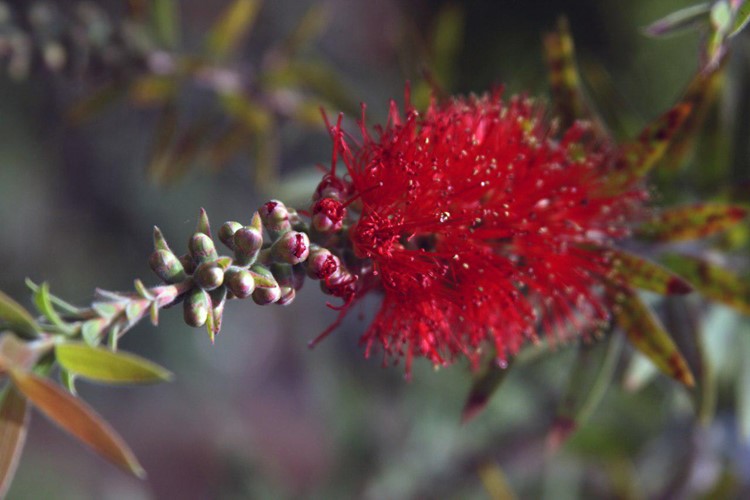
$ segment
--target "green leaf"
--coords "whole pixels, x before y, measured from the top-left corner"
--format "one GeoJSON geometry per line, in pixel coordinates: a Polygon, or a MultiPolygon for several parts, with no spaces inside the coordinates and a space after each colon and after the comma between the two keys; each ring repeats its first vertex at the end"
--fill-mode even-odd
{"type": "Polygon", "coordinates": [[[49,419],[107,460],[140,478],[145,478],[145,472],[133,453],[124,441],[108,423],[84,402],[64,391],[47,379],[34,374],[12,370],[11,375],[14,386],[27,398],[49,419]]]}
{"type": "Polygon", "coordinates": [[[443,88],[451,88],[456,72],[456,67],[464,39],[465,13],[460,4],[452,3],[445,3],[438,12],[432,32],[432,45],[433,67],[435,75],[443,88]]]}
{"type": "Polygon", "coordinates": [[[702,3],[681,9],[666,16],[656,21],[643,30],[647,35],[655,37],[670,36],[691,29],[699,28],[708,24],[711,7],[710,3],[702,3]]]}
{"type": "Polygon", "coordinates": [[[234,0],[230,6],[225,10],[219,19],[213,26],[208,35],[206,42],[210,53],[219,58],[225,58],[231,54],[248,34],[256,18],[262,3],[260,0],[234,0]]]}
{"type": "Polygon", "coordinates": [[[663,372],[689,387],[695,386],[695,380],[685,360],[672,339],[650,309],[645,305],[633,290],[623,287],[610,287],[607,291],[609,300],[618,325],[622,328],[630,342],[635,348],[647,357],[663,372]]]}
{"type": "Polygon", "coordinates": [[[102,338],[104,332],[109,324],[109,320],[105,318],[96,318],[84,322],[81,327],[81,334],[84,341],[88,344],[93,346],[98,345],[102,338]]]}
{"type": "Polygon", "coordinates": [[[614,376],[615,368],[623,346],[622,338],[618,335],[609,334],[605,339],[598,342],[592,342],[588,340],[581,340],[566,391],[565,395],[561,401],[547,439],[548,449],[555,450],[578,428],[585,423],[601,401],[614,376]]]}
{"type": "Polygon", "coordinates": [[[735,36],[741,32],[747,25],[750,20],[750,5],[747,1],[743,0],[738,7],[735,12],[734,22],[733,27],[729,35],[731,37],[735,36]]]}
{"type": "Polygon", "coordinates": [[[324,4],[313,4],[306,12],[293,30],[291,31],[282,44],[282,51],[289,57],[293,56],[301,49],[320,35],[329,23],[329,8],[324,4]]]}
{"type": "Polygon", "coordinates": [[[162,105],[174,98],[179,88],[177,77],[171,76],[155,75],[149,74],[135,78],[128,88],[129,98],[134,104],[141,106],[151,106],[162,105]]]}
{"type": "Polygon", "coordinates": [[[75,388],[76,375],[65,369],[61,368],[59,373],[61,385],[69,392],[76,397],[78,395],[76,387],[75,388]]]}
{"type": "Polygon", "coordinates": [[[506,363],[504,367],[499,366],[496,359],[491,360],[486,369],[475,378],[470,389],[470,391],[462,411],[461,418],[462,424],[471,420],[484,410],[492,396],[497,390],[505,379],[510,370],[510,364],[506,363]]]}
{"type": "Polygon", "coordinates": [[[650,291],[663,295],[682,294],[690,293],[693,289],[686,281],[661,265],[631,253],[620,250],[612,250],[607,252],[611,257],[612,266],[620,279],[632,287],[650,291]]]}
{"type": "Polygon", "coordinates": [[[37,337],[40,329],[31,315],[27,310],[0,290],[0,325],[5,324],[8,328],[21,335],[29,337],[37,337]]]}
{"type": "MultiPolygon", "coordinates": [[[[75,306],[65,301],[54,295],[50,294],[49,297],[51,302],[56,308],[60,310],[66,314],[74,316],[79,316],[83,310],[83,309],[75,306]]],[[[40,287],[34,283],[34,282],[27,278],[25,281],[25,283],[32,293],[37,293],[40,287]]]]}
{"type": "Polygon", "coordinates": [[[14,387],[8,385],[3,392],[0,404],[0,498],[5,498],[14,476],[23,450],[27,433],[30,413],[27,399],[20,394],[14,387]]]}
{"type": "Polygon", "coordinates": [[[154,0],[152,6],[153,24],[156,37],[166,48],[175,48],[179,42],[180,21],[179,16],[179,3],[175,0],[154,0]]]}
{"type": "Polygon", "coordinates": [[[52,303],[49,291],[49,287],[47,283],[42,283],[38,290],[34,294],[34,302],[40,313],[44,316],[54,325],[67,334],[73,333],[73,329],[72,325],[66,323],[60,316],[55,309],[52,303]]]}
{"type": "Polygon", "coordinates": [[[72,373],[91,380],[108,384],[120,384],[153,383],[171,380],[172,375],[169,371],[152,362],[133,354],[118,352],[113,352],[103,347],[93,347],[83,343],[66,342],[57,344],[55,348],[57,360],[61,366],[72,373]]]}
{"type": "Polygon", "coordinates": [[[669,208],[662,211],[636,229],[635,236],[652,241],[667,242],[672,242],[699,239],[727,230],[741,221],[747,216],[747,210],[741,206],[718,203],[701,203],[691,205],[669,208]]]}
{"type": "Polygon", "coordinates": [[[665,255],[662,260],[666,266],[681,276],[695,287],[695,289],[707,298],[727,305],[745,314],[750,314],[750,284],[747,279],[741,278],[727,269],[698,258],[677,254],[665,255]]]}

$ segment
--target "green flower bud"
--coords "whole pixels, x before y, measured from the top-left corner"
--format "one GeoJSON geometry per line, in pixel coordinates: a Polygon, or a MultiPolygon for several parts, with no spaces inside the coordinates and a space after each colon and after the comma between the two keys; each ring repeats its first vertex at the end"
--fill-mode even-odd
{"type": "Polygon", "coordinates": [[[260,265],[254,265],[251,270],[255,283],[255,289],[252,294],[253,300],[260,305],[266,305],[278,301],[281,296],[281,290],[278,284],[274,278],[270,270],[260,265]]]}
{"type": "Polygon", "coordinates": [[[232,221],[228,221],[223,224],[219,229],[218,236],[221,242],[230,249],[233,250],[234,248],[234,244],[233,237],[236,231],[243,227],[239,222],[232,221]]]}
{"type": "Polygon", "coordinates": [[[193,275],[196,284],[202,289],[208,291],[213,290],[221,286],[224,280],[224,271],[218,263],[214,262],[204,262],[197,267],[193,275]]]}
{"type": "Polygon", "coordinates": [[[169,284],[176,283],[187,279],[187,275],[180,261],[171,251],[165,250],[157,250],[150,255],[149,264],[152,269],[162,281],[169,284]]]}
{"type": "Polygon", "coordinates": [[[179,260],[185,270],[187,274],[191,274],[195,271],[196,266],[195,262],[190,254],[184,254],[179,257],[179,260]]]}
{"type": "Polygon", "coordinates": [[[278,238],[271,247],[271,256],[275,262],[290,264],[294,265],[305,261],[309,255],[309,249],[310,243],[307,234],[294,231],[289,231],[278,238]]]}
{"type": "Polygon", "coordinates": [[[292,266],[285,264],[274,263],[271,267],[271,271],[279,286],[280,290],[280,298],[276,303],[280,305],[287,305],[295,298],[295,281],[294,272],[292,266]]]}
{"type": "Polygon", "coordinates": [[[195,327],[203,326],[207,321],[210,310],[210,301],[208,293],[198,288],[193,288],[187,295],[183,303],[184,321],[189,325],[195,327]]]}
{"type": "Polygon", "coordinates": [[[199,218],[196,229],[196,232],[202,233],[210,238],[211,236],[210,225],[207,213],[204,208],[201,208],[199,214],[199,218]]]}
{"type": "Polygon", "coordinates": [[[211,238],[204,233],[198,232],[194,233],[189,242],[189,250],[192,257],[197,264],[215,261],[218,257],[214,244],[211,238]]]}
{"type": "Polygon", "coordinates": [[[263,244],[263,237],[261,232],[251,227],[244,227],[237,230],[234,234],[233,239],[235,258],[236,263],[241,266],[246,266],[251,265],[255,262],[263,244]]]}
{"type": "Polygon", "coordinates": [[[281,201],[276,200],[272,200],[262,205],[258,212],[263,224],[270,233],[275,236],[279,235],[291,230],[291,224],[289,220],[289,212],[286,207],[281,201]]]}
{"type": "Polygon", "coordinates": [[[235,297],[242,299],[251,295],[255,289],[255,281],[253,275],[248,270],[235,267],[230,267],[225,274],[225,284],[235,297]]]}

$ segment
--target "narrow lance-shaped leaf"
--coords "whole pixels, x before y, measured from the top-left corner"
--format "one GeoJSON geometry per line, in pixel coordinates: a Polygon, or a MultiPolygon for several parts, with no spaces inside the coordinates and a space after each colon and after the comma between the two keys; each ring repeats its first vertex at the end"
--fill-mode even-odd
{"type": "Polygon", "coordinates": [[[613,378],[617,360],[621,352],[623,343],[621,337],[615,334],[609,334],[604,340],[593,343],[584,340],[580,343],[566,391],[565,395],[561,401],[547,439],[547,447],[554,451],[578,428],[587,420],[600,403],[613,378]]]}
{"type": "Polygon", "coordinates": [[[648,35],[658,37],[677,34],[689,29],[694,29],[708,25],[711,7],[710,3],[702,3],[684,8],[674,12],[654,22],[643,30],[648,35]]]}
{"type": "Polygon", "coordinates": [[[27,310],[7,295],[0,290],[0,325],[6,324],[7,327],[20,335],[31,337],[37,337],[40,329],[31,315],[27,310]]]}
{"type": "Polygon", "coordinates": [[[439,11],[434,26],[432,35],[433,67],[435,75],[443,88],[451,88],[454,78],[456,65],[464,36],[465,14],[460,4],[446,3],[439,11]]]}
{"type": "Polygon", "coordinates": [[[515,500],[517,497],[513,491],[509,481],[501,468],[497,463],[491,462],[486,462],[479,466],[478,473],[481,481],[488,495],[491,500],[515,500]]]}
{"type": "Polygon", "coordinates": [[[610,173],[608,181],[608,189],[617,192],[627,188],[647,175],[656,164],[663,156],[672,141],[691,113],[693,106],[690,102],[681,101],[650,124],[641,132],[635,141],[621,146],[620,155],[615,164],[614,170],[610,173]]]}
{"type": "Polygon", "coordinates": [[[29,415],[29,406],[26,398],[19,394],[13,386],[7,386],[3,393],[0,408],[0,498],[5,498],[12,481],[23,450],[28,429],[29,415]]]}
{"type": "Polygon", "coordinates": [[[497,360],[493,359],[479,376],[477,376],[471,386],[469,394],[463,408],[461,416],[461,421],[465,423],[471,420],[484,410],[493,394],[495,393],[505,379],[510,370],[510,364],[503,367],[498,365],[497,360]]]}
{"type": "Polygon", "coordinates": [[[173,377],[169,371],[152,362],[133,354],[120,352],[116,353],[104,348],[96,347],[81,343],[59,343],[55,349],[57,359],[61,366],[72,373],[94,381],[111,384],[155,383],[169,380],[173,377]]]}
{"type": "Polygon", "coordinates": [[[740,0],[733,3],[739,4],[735,9],[735,14],[733,28],[729,35],[731,37],[735,36],[741,32],[747,25],[750,20],[750,3],[745,0],[740,0]]]}
{"type": "Polygon", "coordinates": [[[684,278],[694,286],[696,290],[706,297],[729,306],[745,314],[750,314],[750,285],[746,279],[741,278],[727,269],[698,258],[676,254],[669,254],[662,259],[665,265],[684,278]]]}
{"type": "Polygon", "coordinates": [[[692,287],[683,279],[663,266],[637,255],[621,250],[610,250],[609,253],[613,267],[618,276],[633,288],[641,289],[664,295],[685,294],[692,292],[692,287]]]}
{"type": "Polygon", "coordinates": [[[256,18],[262,2],[259,0],[235,0],[224,12],[212,28],[207,39],[207,46],[211,53],[220,58],[228,56],[239,44],[249,32],[256,18]]]}
{"type": "Polygon", "coordinates": [[[106,459],[139,477],[145,477],[145,472],[130,449],[120,436],[92,409],[81,400],[65,392],[47,379],[34,374],[13,370],[11,376],[14,386],[26,397],[48,418],[73,436],[91,448],[106,459]]]}
{"type": "Polygon", "coordinates": [[[561,125],[564,129],[569,127],[576,119],[585,119],[592,122],[595,134],[603,138],[609,135],[600,119],[593,113],[585,98],[575,58],[575,52],[573,40],[569,30],[568,23],[564,17],[558,21],[558,28],[556,32],[548,33],[544,38],[544,47],[546,55],[553,101],[556,113],[562,121],[561,125]]]}
{"type": "Polygon", "coordinates": [[[633,290],[623,287],[611,287],[607,291],[617,323],[622,328],[631,344],[639,351],[651,360],[660,370],[689,387],[695,386],[694,378],[684,358],[669,335],[650,309],[645,305],[633,290]]]}
{"type": "Polygon", "coordinates": [[[727,230],[744,219],[747,215],[747,210],[741,206],[718,203],[701,203],[665,209],[637,228],[635,232],[636,236],[650,241],[671,242],[699,239],[727,230]]]}

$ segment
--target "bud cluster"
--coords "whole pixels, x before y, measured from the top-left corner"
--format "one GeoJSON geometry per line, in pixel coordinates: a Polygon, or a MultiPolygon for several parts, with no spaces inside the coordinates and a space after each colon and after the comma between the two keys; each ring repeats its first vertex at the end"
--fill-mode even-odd
{"type": "Polygon", "coordinates": [[[310,242],[308,226],[293,209],[287,208],[281,201],[273,200],[264,204],[255,212],[249,226],[233,221],[226,222],[218,229],[218,238],[231,252],[231,256],[220,255],[212,237],[206,212],[201,210],[196,231],[189,239],[187,254],[178,256],[171,250],[160,230],[154,229],[154,250],[149,261],[152,269],[165,284],[181,284],[184,319],[187,324],[194,327],[207,326],[212,339],[219,330],[224,306],[227,300],[250,298],[258,305],[278,304],[285,305],[291,303],[307,277],[321,281],[323,290],[334,296],[349,297],[343,290],[355,281],[353,277],[341,264],[341,260],[330,251],[310,242]]]}

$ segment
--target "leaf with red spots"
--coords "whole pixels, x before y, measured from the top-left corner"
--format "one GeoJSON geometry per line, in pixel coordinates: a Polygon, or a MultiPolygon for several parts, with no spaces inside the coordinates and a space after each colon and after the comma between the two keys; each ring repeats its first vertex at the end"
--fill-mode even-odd
{"type": "Polygon", "coordinates": [[[595,134],[600,137],[609,137],[605,126],[592,110],[582,89],[581,79],[576,65],[574,44],[567,21],[564,17],[558,20],[557,31],[546,34],[543,39],[548,68],[548,72],[555,114],[560,118],[562,127],[567,129],[578,119],[589,120],[594,127],[595,134]]]}
{"type": "Polygon", "coordinates": [[[614,191],[619,192],[628,188],[647,175],[664,155],[677,134],[685,123],[693,109],[693,103],[683,100],[670,109],[644,128],[635,141],[622,145],[607,183],[607,187],[614,191]]]}
{"type": "Polygon", "coordinates": [[[747,210],[741,206],[718,203],[701,203],[677,207],[664,210],[636,229],[635,236],[652,241],[670,242],[699,239],[727,230],[739,222],[747,216],[747,210]]]}
{"type": "Polygon", "coordinates": [[[650,291],[663,295],[686,294],[692,292],[692,287],[682,278],[664,267],[643,257],[620,250],[612,250],[611,255],[613,267],[619,278],[632,287],[650,291]]]}
{"type": "Polygon", "coordinates": [[[692,284],[696,290],[709,299],[720,302],[745,314],[750,314],[750,284],[744,279],[723,267],[698,258],[676,254],[671,254],[662,259],[664,264],[692,284]]]}
{"type": "Polygon", "coordinates": [[[649,307],[645,305],[634,291],[628,288],[612,286],[606,291],[618,325],[622,328],[632,345],[639,351],[646,356],[662,371],[689,387],[695,386],[694,378],[684,358],[671,338],[649,307]]]}
{"type": "Polygon", "coordinates": [[[623,345],[621,336],[609,334],[606,338],[599,342],[581,341],[568,384],[565,395],[561,401],[547,438],[548,449],[554,451],[579,427],[587,420],[600,403],[612,380],[617,362],[623,345]]]}

